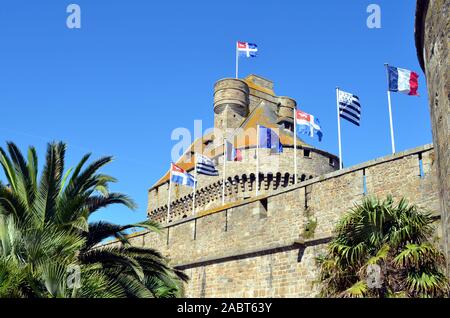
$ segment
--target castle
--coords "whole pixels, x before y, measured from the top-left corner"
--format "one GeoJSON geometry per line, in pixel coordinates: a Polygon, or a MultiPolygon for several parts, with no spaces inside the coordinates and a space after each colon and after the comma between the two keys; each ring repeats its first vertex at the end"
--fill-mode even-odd
{"type": "Polygon", "coordinates": [[[225,79],[217,82],[214,88],[214,120],[216,131],[195,141],[177,164],[188,171],[194,170],[193,153],[200,152],[214,159],[219,170],[219,177],[198,176],[199,185],[196,191],[196,203],[193,209],[193,194],[190,188],[179,186],[172,187],[170,210],[168,206],[169,176],[168,172],[150,188],[148,194],[148,217],[162,224],[162,233],[144,232],[133,234],[129,240],[136,246],[155,247],[170,259],[173,266],[184,271],[191,278],[185,289],[186,297],[315,297],[318,292],[316,257],[324,252],[339,218],[355,204],[369,194],[383,198],[390,194],[396,199],[407,198],[409,202],[434,212],[438,220],[436,237],[440,239],[445,252],[449,257],[449,157],[448,147],[449,135],[448,58],[448,0],[419,0],[416,15],[416,43],[419,59],[427,76],[434,145],[426,145],[339,170],[339,160],[336,156],[310,146],[299,138],[294,142],[293,113],[296,103],[292,98],[276,96],[272,82],[254,74],[244,79],[225,79]],[[260,150],[260,176],[255,175],[255,136],[252,132],[258,124],[277,129],[285,152],[273,156],[269,150],[260,150]],[[220,132],[242,151],[243,161],[226,163],[225,204],[221,201],[223,181],[223,139],[220,132]],[[297,148],[298,172],[293,165],[294,143],[297,148]]]}
{"type": "Polygon", "coordinates": [[[223,79],[217,82],[214,87],[214,131],[195,141],[178,161],[177,165],[194,175],[194,153],[201,153],[208,156],[214,160],[219,171],[219,177],[198,175],[198,188],[195,194],[195,206],[193,210],[194,192],[189,188],[173,184],[171,188],[169,187],[169,171],[149,190],[148,203],[148,216],[163,223],[168,223],[216,208],[222,208],[223,181],[225,178],[225,205],[232,205],[254,196],[258,187],[258,194],[268,193],[337,170],[340,161],[336,156],[311,146],[294,135],[294,112],[296,101],[288,97],[280,97],[275,95],[272,82],[259,76],[251,75],[243,80],[237,79],[223,79]],[[283,147],[283,153],[272,155],[270,149],[258,149],[259,176],[256,176],[257,124],[274,129],[278,134],[283,147]],[[241,153],[242,160],[238,162],[226,162],[225,177],[223,173],[224,149],[224,138],[232,142],[241,153]],[[170,189],[172,189],[170,213],[167,204],[170,189]],[[297,156],[297,171],[294,171],[294,155],[297,156]],[[293,152],[296,145],[297,151],[293,152]]]}
{"type": "Polygon", "coordinates": [[[273,82],[255,75],[243,79],[222,79],[214,85],[214,113],[215,131],[196,140],[176,164],[192,173],[194,167],[193,154],[200,151],[214,160],[219,171],[218,177],[198,175],[195,210],[193,207],[193,191],[190,187],[169,185],[169,171],[148,190],[148,216],[163,226],[162,234],[142,232],[134,235],[129,239],[134,245],[155,247],[170,259],[173,266],[184,271],[191,277],[185,291],[187,297],[314,297],[318,293],[316,257],[324,253],[327,242],[331,239],[335,225],[341,216],[367,195],[405,197],[412,203],[434,211],[439,215],[439,204],[434,153],[432,145],[427,145],[340,170],[338,157],[307,144],[301,139],[296,139],[298,171],[294,171],[293,155],[294,151],[293,111],[297,104],[292,98],[275,96],[273,82]],[[256,147],[255,128],[258,124],[276,129],[284,149],[283,153],[274,155],[267,149],[260,149],[260,178],[255,177],[256,147]],[[224,149],[220,131],[242,152],[243,161],[239,162],[228,162],[226,166],[225,202],[222,204],[222,193],[224,149]],[[167,204],[170,187],[172,192],[170,211],[167,204]]]}

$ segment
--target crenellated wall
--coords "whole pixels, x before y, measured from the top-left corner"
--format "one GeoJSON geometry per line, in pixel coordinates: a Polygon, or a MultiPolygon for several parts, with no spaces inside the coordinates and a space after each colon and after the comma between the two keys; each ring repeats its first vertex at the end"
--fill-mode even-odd
{"type": "Polygon", "coordinates": [[[402,197],[439,215],[439,206],[433,149],[430,144],[415,149],[371,161],[339,171],[332,172],[294,185],[272,189],[258,196],[228,203],[164,225],[161,234],[143,232],[130,237],[132,243],[138,246],[155,247],[169,257],[172,265],[184,270],[191,277],[186,289],[186,297],[313,297],[318,293],[316,257],[323,253],[339,218],[356,203],[368,195],[376,195],[382,198],[391,193],[397,201],[402,197]],[[317,220],[317,227],[306,235],[306,224],[311,220],[317,220]]]}
{"type": "MultiPolygon", "coordinates": [[[[288,187],[294,184],[294,148],[285,147],[282,154],[270,154],[270,150],[264,149],[259,149],[259,159],[260,173],[258,189],[261,194],[288,187]]],[[[227,162],[226,169],[225,203],[238,202],[255,195],[256,189],[256,148],[251,148],[241,149],[243,161],[239,162],[227,162]]],[[[299,146],[297,150],[297,159],[298,167],[297,178],[299,182],[336,170],[338,162],[335,156],[317,149],[299,146]]],[[[201,175],[197,175],[198,185],[195,196],[195,213],[222,206],[223,162],[223,156],[214,157],[219,174],[218,178],[201,175]]],[[[172,184],[171,205],[169,220],[171,222],[193,215],[193,189],[172,184]]],[[[169,183],[168,182],[150,190],[148,196],[148,212],[149,218],[161,222],[167,222],[169,183]]]]}

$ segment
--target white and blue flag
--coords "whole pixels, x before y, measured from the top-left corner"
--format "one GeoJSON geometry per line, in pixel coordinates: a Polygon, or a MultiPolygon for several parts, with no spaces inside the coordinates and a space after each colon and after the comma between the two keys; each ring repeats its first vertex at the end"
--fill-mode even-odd
{"type": "Polygon", "coordinates": [[[247,57],[248,58],[257,56],[258,49],[256,44],[245,42],[239,42],[238,40],[237,45],[237,50],[239,54],[239,55],[243,55],[247,57]]]}
{"type": "Polygon", "coordinates": [[[194,187],[197,181],[194,176],[188,173],[183,169],[172,163],[171,166],[171,182],[178,184],[184,185],[190,187],[194,187]]]}
{"type": "Polygon", "coordinates": [[[296,110],[296,116],[295,120],[296,130],[297,135],[302,134],[306,134],[313,138],[316,134],[321,142],[323,135],[319,120],[314,116],[299,110],[296,110]]]}

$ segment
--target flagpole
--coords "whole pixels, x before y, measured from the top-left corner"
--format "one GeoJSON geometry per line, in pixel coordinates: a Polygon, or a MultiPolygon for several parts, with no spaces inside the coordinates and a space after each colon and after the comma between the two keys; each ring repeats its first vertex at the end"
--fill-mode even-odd
{"type": "Polygon", "coordinates": [[[225,203],[225,188],[226,176],[225,178],[226,173],[226,169],[227,153],[226,138],[223,138],[224,142],[223,147],[224,147],[223,152],[224,153],[223,160],[223,169],[222,174],[223,172],[222,193],[222,205],[226,204],[225,203]]]}
{"type": "Polygon", "coordinates": [[[396,150],[395,149],[394,130],[393,125],[392,111],[391,102],[391,96],[389,88],[389,76],[388,65],[386,62],[385,65],[387,74],[388,84],[388,91],[387,89],[388,101],[389,114],[390,124],[390,128],[391,140],[392,154],[395,154],[396,150]]]}
{"type": "Polygon", "coordinates": [[[257,135],[256,141],[257,145],[256,152],[256,196],[260,195],[259,194],[259,138],[259,125],[257,125],[257,131],[256,135],[257,135]]]}
{"type": "Polygon", "coordinates": [[[338,131],[338,139],[339,151],[339,155],[340,169],[343,169],[342,150],[341,141],[341,135],[340,116],[339,97],[339,89],[340,88],[336,87],[336,95],[337,113],[338,131]]]}
{"type": "Polygon", "coordinates": [[[168,202],[167,219],[166,221],[168,225],[169,222],[170,209],[171,195],[171,191],[172,183],[171,185],[172,175],[172,162],[170,167],[169,182],[169,187],[168,202]]]}
{"type": "Polygon", "coordinates": [[[392,154],[396,154],[394,153],[396,152],[395,147],[394,133],[393,126],[392,112],[391,103],[391,97],[389,89],[387,93],[388,95],[388,105],[389,109],[390,125],[391,140],[392,154]]]}
{"type": "Polygon", "coordinates": [[[294,112],[294,151],[294,184],[297,184],[297,140],[296,115],[296,109],[295,106],[293,110],[294,112]]]}
{"type": "Polygon", "coordinates": [[[239,56],[237,46],[237,42],[236,45],[236,58],[235,56],[236,60],[236,68],[235,70],[236,74],[235,72],[236,76],[235,74],[236,79],[238,79],[238,70],[239,60],[239,56]]]}
{"type": "Polygon", "coordinates": [[[195,177],[193,191],[193,198],[192,211],[192,215],[195,215],[195,203],[196,195],[197,179],[197,175],[196,162],[197,164],[196,158],[196,154],[194,154],[194,172],[195,170],[194,177],[195,177]]]}

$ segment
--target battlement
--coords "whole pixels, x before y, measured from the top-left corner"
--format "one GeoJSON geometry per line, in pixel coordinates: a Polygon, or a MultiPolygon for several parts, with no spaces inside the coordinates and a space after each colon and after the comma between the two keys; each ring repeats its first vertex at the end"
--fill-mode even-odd
{"type": "Polygon", "coordinates": [[[303,181],[296,185],[286,186],[238,201],[231,201],[223,206],[213,207],[163,225],[161,234],[142,232],[130,237],[132,244],[139,246],[156,247],[169,257],[172,264],[190,276],[190,280],[186,287],[186,296],[191,297],[315,297],[319,287],[316,283],[318,269],[315,259],[325,251],[326,244],[331,238],[336,224],[341,216],[365,197],[374,195],[381,198],[392,195],[396,201],[405,196],[410,202],[440,215],[435,166],[434,152],[431,144],[373,160],[342,170],[329,172],[303,181]]]}
{"type": "MultiPolygon", "coordinates": [[[[149,190],[148,216],[153,220],[163,223],[176,221],[212,208],[216,208],[222,206],[223,170],[223,154],[214,158],[219,172],[219,177],[198,175],[198,188],[195,195],[195,207],[193,211],[193,200],[194,194],[191,188],[172,184],[172,195],[170,215],[167,215],[168,209],[168,203],[169,185],[168,181],[149,190]]],[[[271,155],[269,150],[261,149],[259,157],[260,171],[258,191],[263,194],[289,187],[295,183],[294,174],[294,165],[293,161],[294,151],[293,147],[286,146],[282,154],[271,155]]],[[[243,162],[228,162],[226,169],[225,203],[237,202],[254,196],[256,192],[256,170],[255,147],[241,149],[243,162]]],[[[297,183],[319,176],[337,169],[339,162],[335,156],[320,150],[299,145],[297,152],[298,169],[297,174],[297,183]]]]}

